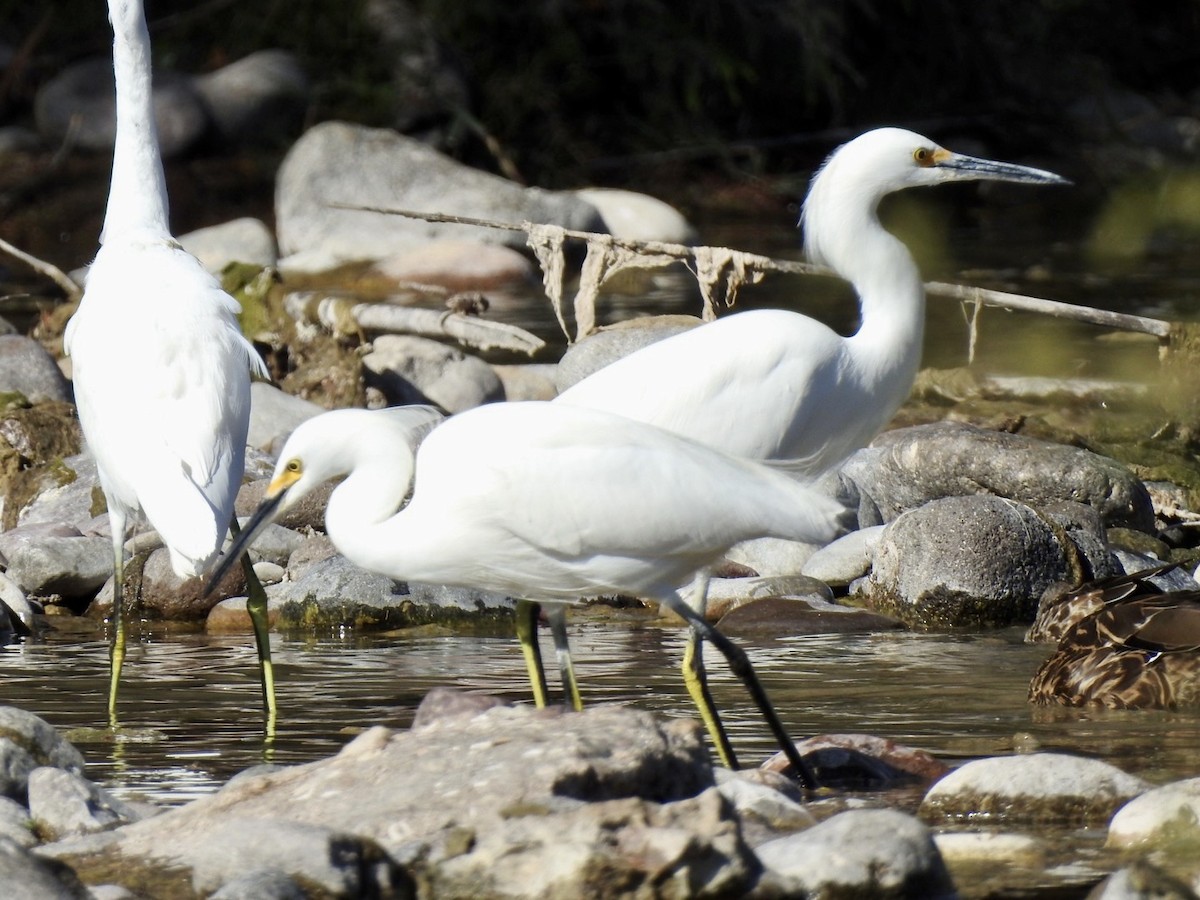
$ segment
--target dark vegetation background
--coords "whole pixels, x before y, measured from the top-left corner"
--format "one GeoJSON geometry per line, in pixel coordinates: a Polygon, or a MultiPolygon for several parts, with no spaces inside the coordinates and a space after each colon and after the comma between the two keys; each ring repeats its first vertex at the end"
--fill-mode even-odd
{"type": "MultiPolygon", "coordinates": [[[[296,52],[311,78],[313,93],[306,124],[333,118],[396,128],[428,140],[465,162],[548,188],[598,184],[646,190],[691,210],[711,184],[729,185],[778,176],[805,177],[835,143],[878,123],[907,125],[972,152],[962,139],[978,138],[997,157],[1080,159],[1073,108],[1092,102],[1102,119],[1114,94],[1148,96],[1164,116],[1194,116],[1200,108],[1200,0],[1148,3],[1110,0],[511,0],[146,0],[157,70],[203,74],[265,47],[296,52]]],[[[104,0],[0,0],[0,41],[12,50],[0,63],[0,123],[30,124],[36,88],[71,62],[110,53],[111,37],[104,0]]],[[[9,239],[40,249],[46,219],[65,222],[60,239],[90,249],[106,189],[108,158],[47,170],[35,160],[0,171],[0,231],[9,239]],[[80,195],[67,202],[57,193],[73,183],[80,195]]],[[[206,147],[168,165],[176,232],[237,215],[256,215],[269,222],[274,173],[289,141],[254,149],[206,147]]],[[[785,187],[793,198],[803,192],[803,181],[785,187]]]]}

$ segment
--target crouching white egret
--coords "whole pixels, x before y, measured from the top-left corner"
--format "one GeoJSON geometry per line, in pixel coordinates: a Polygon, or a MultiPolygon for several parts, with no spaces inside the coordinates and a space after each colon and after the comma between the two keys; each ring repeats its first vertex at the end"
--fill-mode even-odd
{"type": "MultiPolygon", "coordinates": [[[[747,687],[802,780],[813,781],[770,704],[744,652],[705,622],[684,597],[688,584],[703,592],[708,579],[697,578],[735,542],[768,535],[815,542],[833,538],[844,510],[840,504],[779,473],[647,425],[602,411],[536,402],[491,404],[453,416],[432,430],[413,456],[413,432],[430,427],[428,409],[342,410],[322,414],[298,426],[284,446],[263,503],[229,552],[239,554],[271,519],[327,478],[348,476],[331,494],[326,513],[327,533],[338,549],[359,566],[397,578],[506,592],[516,597],[557,606],[591,596],[622,593],[657,600],[681,614],[695,631],[718,647],[747,687]]],[[[687,686],[721,754],[737,765],[707,693],[691,680],[687,686]]],[[[526,645],[531,680],[536,677],[526,645]]]]}
{"type": "MultiPolygon", "coordinates": [[[[130,519],[141,512],[163,539],[176,574],[188,578],[205,572],[217,557],[232,518],[234,500],[242,478],[250,405],[250,371],[265,372],[261,359],[239,330],[239,306],[207,271],[170,236],[165,182],[153,116],[149,38],[140,0],[109,0],[116,88],[117,120],[111,183],[100,248],[89,271],[83,298],[65,331],[64,349],[72,358],[75,399],[86,442],[95,459],[110,518],[114,561],[113,629],[108,710],[114,726],[119,679],[126,650],[123,608],[124,543],[130,519]]],[[[273,717],[275,706],[264,597],[259,586],[251,606],[262,671],[265,706],[273,717]]]]}

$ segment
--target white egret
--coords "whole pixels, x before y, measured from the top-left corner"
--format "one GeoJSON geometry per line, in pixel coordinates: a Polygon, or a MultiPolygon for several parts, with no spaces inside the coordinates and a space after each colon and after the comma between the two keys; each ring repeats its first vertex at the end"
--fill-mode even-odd
{"type": "MultiPolygon", "coordinates": [[[[131,518],[142,513],[167,546],[174,571],[183,578],[200,575],[215,561],[231,521],[234,501],[242,476],[250,403],[250,371],[266,374],[260,358],[241,332],[236,318],[241,309],[194,257],[183,250],[169,232],[166,188],[153,115],[150,46],[141,0],[108,0],[112,27],[117,119],[112,176],[100,248],[88,273],[84,295],[66,330],[64,348],[72,360],[75,397],[84,436],[96,463],[110,518],[114,560],[113,628],[109,712],[114,724],[119,678],[125,652],[123,603],[124,541],[131,518]]],[[[271,715],[275,708],[263,596],[251,605],[262,670],[264,701],[271,715]]]]}
{"type": "Polygon", "coordinates": [[[1048,171],[956,154],[909,130],[882,128],[865,133],[836,149],[813,178],[802,212],[806,252],[811,261],[828,266],[853,284],[860,304],[860,329],[847,338],[804,314],[776,309],[737,313],[652,344],[614,362],[567,389],[553,402],[607,410],[662,427],[738,456],[771,462],[802,479],[814,479],[869,442],[889,421],[909,395],[921,359],[926,299],[918,267],[904,244],[883,228],[876,211],[883,196],[906,188],[955,181],[985,180],[1058,185],[1067,181],[1048,171]]]}
{"type": "Polygon", "coordinates": [[[910,187],[955,181],[986,180],[1046,184],[1067,183],[1061,177],[1047,171],[955,154],[908,130],[884,128],[867,132],[835,150],[814,177],[802,213],[806,253],[812,262],[825,264],[853,284],[859,300],[862,321],[857,332],[846,338],[806,315],[784,310],[757,310],[730,315],[640,349],[594,373],[563,392],[554,402],[609,410],[679,433],[738,456],[775,462],[800,475],[812,478],[833,467],[873,438],[908,397],[921,358],[926,300],[920,273],[906,246],[881,226],[876,210],[884,195],[910,187]]]}
{"type": "MultiPolygon", "coordinates": [[[[621,593],[655,599],[680,613],[697,633],[716,644],[746,685],[800,776],[812,780],[766,697],[744,653],[696,615],[683,594],[689,585],[702,592],[708,584],[702,573],[735,542],[766,535],[821,542],[836,534],[843,506],[784,475],[651,426],[602,411],[537,402],[486,405],[454,416],[434,428],[413,455],[413,432],[427,429],[433,417],[427,408],[333,411],[300,424],[285,444],[262,505],[229,551],[238,554],[272,518],[326,479],[347,475],[328,500],[326,529],[335,546],[357,565],[396,578],[500,591],[531,601],[561,606],[594,595],[621,593]]],[[[721,753],[736,764],[707,694],[689,681],[688,687],[721,753]]],[[[528,645],[526,659],[534,678],[528,645]]]]}

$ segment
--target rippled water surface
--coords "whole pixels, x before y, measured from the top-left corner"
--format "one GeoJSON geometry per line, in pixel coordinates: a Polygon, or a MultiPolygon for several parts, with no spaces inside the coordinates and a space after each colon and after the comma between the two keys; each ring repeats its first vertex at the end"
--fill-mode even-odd
{"type": "MultiPolygon", "coordinates": [[[[249,636],[209,637],[196,635],[133,646],[126,663],[120,711],[123,738],[114,743],[103,728],[108,652],[103,641],[54,638],[0,649],[0,675],[5,701],[29,710],[69,733],[89,762],[88,776],[124,793],[141,793],[165,803],[179,803],[215,790],[234,772],[260,762],[297,763],[326,757],[370,724],[407,727],[422,696],[438,684],[491,693],[528,703],[527,681],[515,638],[466,636],[386,637],[315,641],[274,639],[280,715],[274,742],[265,744],[255,656],[249,636]]],[[[1024,644],[1018,629],[981,635],[961,636],[898,633],[780,638],[768,642],[743,640],[787,726],[797,736],[826,732],[867,732],[914,744],[953,761],[1037,746],[1097,756],[1156,781],[1195,774],[1195,747],[1200,745],[1200,713],[1044,711],[1025,703],[1028,679],[1049,650],[1024,644]]],[[[573,645],[587,702],[620,702],[679,716],[693,715],[678,669],[684,644],[682,630],[653,622],[584,620],[573,627],[573,645]]],[[[710,649],[709,664],[715,693],[744,764],[757,763],[775,749],[742,689],[710,649]]]]}

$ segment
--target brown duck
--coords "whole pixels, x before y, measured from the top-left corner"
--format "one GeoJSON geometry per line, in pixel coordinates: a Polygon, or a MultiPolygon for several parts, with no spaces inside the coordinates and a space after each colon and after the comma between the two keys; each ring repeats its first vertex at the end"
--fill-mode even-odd
{"type": "MultiPolygon", "coordinates": [[[[1039,668],[1030,685],[1029,700],[1034,703],[1117,708],[1171,708],[1200,704],[1200,591],[1161,592],[1144,580],[1152,571],[1125,577],[1125,584],[1091,585],[1089,600],[1074,603],[1077,615],[1073,618],[1060,611],[1041,625],[1041,633],[1050,634],[1054,627],[1064,627],[1056,652],[1039,668]]],[[[1061,599],[1049,605],[1066,605],[1061,599]]]]}

